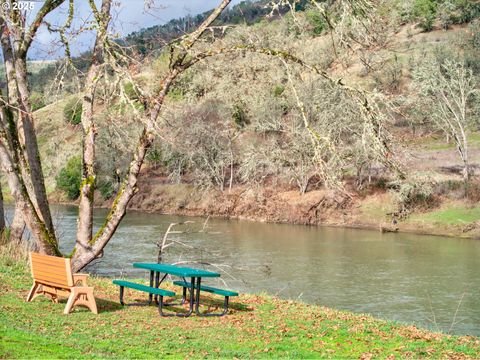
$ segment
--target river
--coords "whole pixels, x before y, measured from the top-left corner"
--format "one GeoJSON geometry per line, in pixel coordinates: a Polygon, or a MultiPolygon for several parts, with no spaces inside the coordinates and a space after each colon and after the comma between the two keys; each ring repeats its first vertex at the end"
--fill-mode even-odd
{"type": "MultiPolygon", "coordinates": [[[[156,244],[162,237],[169,224],[174,222],[193,221],[187,225],[174,228],[188,232],[173,234],[169,238],[185,243],[171,246],[165,254],[164,262],[195,261],[214,263],[223,269],[222,277],[230,288],[249,293],[265,293],[359,313],[368,313],[377,317],[456,334],[480,335],[480,241],[475,240],[396,233],[383,234],[377,231],[262,223],[232,220],[209,219],[206,229],[202,230],[205,219],[181,217],[130,211],[123,220],[114,237],[107,246],[104,257],[88,268],[90,272],[109,277],[147,277],[145,273],[131,267],[132,262],[155,262],[158,250],[156,244]]],[[[62,250],[69,252],[74,243],[77,211],[75,207],[62,206],[55,208],[54,214],[59,230],[62,250]]],[[[106,210],[96,210],[95,227],[99,228],[106,210]]]]}

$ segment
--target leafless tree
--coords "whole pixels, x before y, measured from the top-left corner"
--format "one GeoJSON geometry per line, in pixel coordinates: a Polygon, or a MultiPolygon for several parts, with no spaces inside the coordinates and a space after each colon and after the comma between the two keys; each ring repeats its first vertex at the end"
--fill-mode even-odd
{"type": "Polygon", "coordinates": [[[467,187],[473,172],[470,165],[468,138],[469,134],[479,122],[477,104],[480,94],[476,80],[471,70],[465,67],[463,63],[453,60],[447,59],[443,64],[434,59],[428,59],[414,73],[414,81],[424,99],[422,106],[427,105],[430,113],[430,118],[437,129],[443,132],[454,141],[459,155],[463,164],[463,179],[467,187]]]}

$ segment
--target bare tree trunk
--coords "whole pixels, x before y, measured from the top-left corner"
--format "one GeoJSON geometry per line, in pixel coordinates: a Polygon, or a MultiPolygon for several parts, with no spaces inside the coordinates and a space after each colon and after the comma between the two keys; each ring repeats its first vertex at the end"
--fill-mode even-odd
{"type": "Polygon", "coordinates": [[[15,66],[18,90],[20,97],[21,107],[22,111],[18,123],[19,137],[21,145],[24,146],[29,170],[24,172],[31,176],[24,174],[24,178],[31,179],[31,188],[29,192],[30,196],[39,216],[44,223],[53,238],[55,238],[55,233],[48,200],[46,194],[45,185],[35,129],[31,112],[30,99],[29,101],[30,94],[26,80],[27,76],[26,60],[24,58],[20,59],[16,59],[15,66]]]}
{"type": "Polygon", "coordinates": [[[229,4],[232,0],[223,0],[220,4],[198,28],[180,42],[181,49],[177,55],[176,60],[172,63],[169,71],[161,83],[160,89],[154,102],[139,139],[138,144],[125,179],[114,200],[111,208],[105,220],[104,224],[90,241],[88,246],[77,241],[72,258],[72,267],[73,271],[77,271],[83,268],[95,259],[103,256],[103,250],[115,232],[119,224],[125,215],[128,204],[138,190],[137,185],[138,176],[144,161],[146,153],[151,146],[155,137],[154,133],[155,129],[155,125],[162,109],[165,98],[173,82],[179,74],[186,70],[189,66],[189,60],[187,59],[188,51],[213,22],[229,4]]]}
{"type": "Polygon", "coordinates": [[[232,146],[232,142],[230,139],[229,143],[230,157],[230,171],[229,188],[229,192],[231,192],[233,184],[234,170],[234,156],[232,146]]]}
{"type": "Polygon", "coordinates": [[[464,196],[467,197],[468,197],[469,189],[469,185],[471,174],[469,162],[467,157],[466,157],[462,159],[464,164],[463,167],[462,174],[464,185],[464,192],[465,192],[464,196]]]}
{"type": "Polygon", "coordinates": [[[96,131],[93,119],[93,112],[96,86],[100,76],[101,65],[102,59],[110,16],[110,12],[111,0],[103,0],[102,4],[100,17],[97,17],[99,28],[93,52],[93,61],[87,74],[82,106],[82,115],[81,120],[83,132],[83,170],[80,191],[77,236],[77,244],[84,249],[88,249],[91,246],[93,219],[94,189],[96,176],[95,169],[95,141],[96,131]]]}
{"type": "Polygon", "coordinates": [[[16,205],[16,210],[21,211],[23,217],[29,225],[32,235],[35,237],[38,248],[41,253],[48,254],[61,255],[58,246],[56,239],[51,237],[49,232],[46,228],[44,223],[39,217],[29,197],[25,186],[22,182],[18,169],[16,169],[15,163],[10,156],[8,149],[6,146],[7,142],[4,136],[0,136],[0,160],[3,170],[6,175],[13,198],[14,197],[16,205]]]}
{"type": "MultiPolygon", "coordinates": [[[[4,31],[0,31],[0,39],[4,60],[5,74],[7,81],[7,94],[8,102],[11,106],[18,107],[18,91],[17,89],[13,55],[12,49],[8,33],[4,31]]],[[[22,239],[23,234],[25,227],[25,222],[21,211],[15,207],[14,216],[10,225],[9,234],[10,241],[19,243],[22,239]]],[[[0,30],[3,24],[3,19],[0,19],[0,30]]]]}
{"type": "Polygon", "coordinates": [[[233,167],[233,160],[231,160],[230,165],[230,171],[229,188],[229,192],[231,192],[233,184],[233,174],[234,176],[233,167]]]}
{"type": "Polygon", "coordinates": [[[154,137],[153,133],[149,133],[144,129],[139,143],[135,152],[134,157],[130,165],[128,174],[126,179],[120,188],[104,224],[99,230],[95,236],[90,242],[88,248],[77,242],[72,260],[72,267],[73,271],[78,271],[87,265],[96,258],[101,257],[104,248],[113,235],[124,216],[129,202],[138,190],[137,185],[138,175],[141,169],[146,152],[153,142],[154,137]]]}
{"type": "Polygon", "coordinates": [[[5,221],[4,204],[3,194],[1,184],[1,182],[0,185],[0,236],[2,236],[5,229],[5,221]]]}
{"type": "Polygon", "coordinates": [[[11,223],[9,231],[10,241],[18,243],[20,243],[22,240],[26,225],[24,220],[23,215],[19,207],[18,209],[16,205],[14,215],[11,223]]]}
{"type": "Polygon", "coordinates": [[[463,136],[462,141],[457,134],[453,134],[453,139],[454,137],[457,147],[457,149],[460,155],[462,162],[463,162],[462,177],[464,184],[464,196],[467,197],[468,195],[468,188],[471,174],[469,162],[468,157],[468,145],[465,133],[462,128],[461,132],[463,136]]]}
{"type": "Polygon", "coordinates": [[[463,161],[463,169],[462,173],[463,179],[464,182],[468,183],[471,177],[471,172],[469,162],[467,158],[464,158],[463,161]]]}

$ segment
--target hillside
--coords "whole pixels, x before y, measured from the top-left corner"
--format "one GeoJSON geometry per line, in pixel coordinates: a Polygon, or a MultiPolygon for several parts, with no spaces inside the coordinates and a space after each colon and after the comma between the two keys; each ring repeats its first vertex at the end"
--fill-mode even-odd
{"type": "MultiPolygon", "coordinates": [[[[409,180],[399,185],[386,168],[376,160],[351,157],[341,170],[345,185],[345,192],[325,188],[317,174],[310,175],[308,136],[293,125],[300,118],[289,81],[281,62],[250,53],[241,53],[213,58],[198,64],[181,77],[169,94],[161,128],[163,140],[156,143],[143,170],[138,193],[131,204],[132,208],[169,213],[234,217],[265,221],[368,227],[381,227],[385,229],[472,236],[480,235],[478,224],[480,187],[477,177],[473,178],[466,199],[462,193],[462,162],[452,141],[446,142],[443,133],[432,126],[428,113],[423,113],[413,81],[414,75],[427,59],[453,59],[462,57],[478,77],[478,21],[449,25],[447,29],[437,20],[427,32],[418,21],[399,21],[394,12],[375,25],[382,36],[369,44],[358,44],[347,49],[333,48],[329,31],[318,31],[319,22],[311,8],[301,9],[293,19],[289,14],[276,19],[261,20],[260,4],[250,5],[251,15],[246,22],[234,21],[232,12],[226,14],[222,22],[232,21],[235,26],[218,40],[222,46],[261,39],[258,45],[287,51],[343,80],[348,85],[366,89],[381,97],[391,110],[386,126],[399,161],[409,174],[409,180]],[[428,188],[428,193],[406,210],[401,195],[413,183],[428,188]],[[216,174],[202,167],[203,158],[218,165],[216,174]],[[196,142],[199,137],[204,139],[203,143],[196,142]],[[392,226],[392,219],[400,223],[392,226]],[[215,147],[215,154],[208,151],[215,147]]],[[[98,205],[107,205],[118,187],[121,176],[125,171],[139,126],[128,113],[121,123],[111,119],[107,109],[98,108],[98,187],[102,190],[97,197],[98,205]],[[120,141],[113,152],[112,137],[120,141]],[[113,130],[119,124],[122,131],[113,130]]],[[[55,178],[71,157],[80,153],[80,128],[65,123],[63,110],[68,99],[50,104],[36,112],[39,142],[49,190],[56,201],[68,201],[63,193],[55,189],[55,178]]],[[[324,121],[335,121],[335,112],[341,110],[334,102],[344,100],[322,96],[323,83],[305,85],[310,75],[298,68],[293,75],[302,101],[312,105],[311,113],[314,117],[330,108],[331,117],[324,121]]],[[[165,68],[166,57],[161,54],[147,57],[135,79],[151,89],[165,68]]],[[[480,134],[476,126],[469,133],[470,167],[479,173],[480,134]]],[[[185,19],[164,26],[141,31],[126,38],[138,43],[169,29],[184,23],[185,19]]],[[[349,117],[355,125],[355,114],[345,113],[349,117]]],[[[358,148],[346,149],[349,155],[358,148]]]]}

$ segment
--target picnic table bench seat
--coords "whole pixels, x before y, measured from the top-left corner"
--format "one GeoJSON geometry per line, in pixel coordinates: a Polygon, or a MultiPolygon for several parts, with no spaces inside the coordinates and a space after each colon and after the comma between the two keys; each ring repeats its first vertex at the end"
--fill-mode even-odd
{"type": "Polygon", "coordinates": [[[175,296],[175,292],[158,288],[152,287],[145,285],[131,282],[122,280],[113,280],[113,283],[118,286],[131,288],[136,290],[163,296],[175,296]]]}
{"type": "Polygon", "coordinates": [[[175,292],[167,290],[149,286],[128,281],[122,280],[112,280],[113,284],[120,286],[120,301],[121,305],[125,305],[123,300],[124,290],[125,287],[134,289],[139,291],[146,292],[150,294],[158,295],[159,297],[158,305],[160,314],[163,316],[163,312],[162,310],[164,305],[163,300],[163,296],[175,296],[175,292]]]}
{"type": "MultiPolygon", "coordinates": [[[[229,297],[238,296],[238,292],[233,292],[235,291],[221,289],[209,286],[204,285],[200,285],[200,290],[203,291],[219,295],[224,296],[224,309],[222,313],[214,314],[215,313],[208,314],[204,314],[210,316],[221,316],[225,315],[228,311],[229,297]]],[[[173,284],[179,286],[183,287],[183,302],[186,297],[186,291],[187,287],[191,292],[191,284],[185,281],[173,281],[173,284]]]]}
{"type": "MultiPolygon", "coordinates": [[[[233,292],[235,291],[221,289],[209,286],[203,285],[200,286],[201,291],[203,291],[219,295],[232,297],[234,296],[238,296],[238,292],[233,292]]],[[[191,284],[187,282],[183,281],[174,281],[173,283],[174,285],[181,286],[185,288],[191,288],[191,284]]]]}

